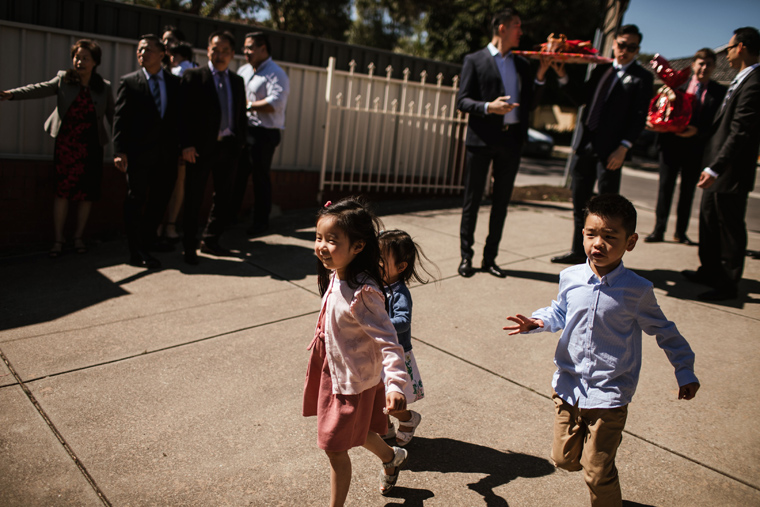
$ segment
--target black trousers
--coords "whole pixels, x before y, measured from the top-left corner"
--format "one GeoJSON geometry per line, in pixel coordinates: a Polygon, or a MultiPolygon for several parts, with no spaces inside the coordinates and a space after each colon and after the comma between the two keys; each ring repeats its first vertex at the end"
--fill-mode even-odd
{"type": "Polygon", "coordinates": [[[662,134],[660,139],[659,168],[660,174],[658,196],[656,208],[656,224],[653,232],[659,234],[665,234],[678,175],[681,174],[681,180],[676,214],[677,218],[675,230],[675,234],[682,237],[686,232],[688,228],[693,200],[701,169],[701,163],[703,148],[698,140],[691,138],[680,139],[673,134],[662,134]]]}
{"type": "Polygon", "coordinates": [[[244,199],[249,177],[252,177],[254,195],[253,216],[252,221],[254,225],[267,226],[272,206],[271,166],[275,150],[281,140],[281,129],[271,129],[260,127],[248,127],[246,134],[246,150],[240,158],[233,191],[233,213],[237,214],[240,210],[244,199]]]}
{"type": "Polygon", "coordinates": [[[196,163],[187,163],[186,168],[183,224],[184,232],[184,245],[185,251],[195,250],[198,245],[199,215],[210,173],[213,179],[214,189],[213,202],[203,237],[210,241],[217,241],[233,218],[232,197],[235,173],[240,152],[240,145],[234,137],[230,136],[220,141],[214,142],[196,157],[196,163]]]}
{"type": "Polygon", "coordinates": [[[130,252],[133,256],[139,252],[145,252],[157,241],[157,229],[163,217],[174,187],[177,175],[177,165],[178,151],[176,147],[171,149],[160,149],[138,154],[127,154],[128,166],[126,177],[128,190],[124,205],[125,225],[130,252]]]}
{"type": "Polygon", "coordinates": [[[747,243],[747,231],[745,219],[748,195],[744,194],[703,191],[700,209],[699,236],[699,256],[701,265],[699,271],[709,279],[718,290],[736,291],[738,282],[742,279],[747,243]]]}
{"type": "Polygon", "coordinates": [[[584,227],[584,212],[586,205],[593,195],[594,186],[597,181],[599,194],[614,193],[619,193],[622,169],[612,170],[605,169],[606,160],[602,161],[592,152],[590,145],[577,151],[577,157],[572,172],[572,185],[571,189],[573,204],[574,231],[571,252],[578,254],[584,254],[582,231],[584,227]]]}
{"type": "Polygon", "coordinates": [[[472,259],[474,252],[474,235],[478,213],[490,165],[493,161],[493,192],[488,234],[483,253],[483,262],[492,263],[497,255],[516,175],[519,168],[522,143],[522,129],[515,128],[504,132],[504,142],[496,146],[466,146],[466,163],[464,179],[464,199],[460,230],[460,250],[462,259],[472,259]]]}

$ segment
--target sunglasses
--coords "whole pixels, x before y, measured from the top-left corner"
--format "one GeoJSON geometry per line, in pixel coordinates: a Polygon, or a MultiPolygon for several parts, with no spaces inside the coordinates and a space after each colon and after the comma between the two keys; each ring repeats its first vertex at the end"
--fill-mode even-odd
{"type": "Polygon", "coordinates": [[[633,52],[639,49],[640,45],[633,43],[627,44],[623,42],[616,41],[616,46],[617,44],[618,49],[633,52]]]}
{"type": "Polygon", "coordinates": [[[738,46],[741,43],[735,43],[737,44],[727,46],[726,50],[729,50],[734,48],[738,46]]]}

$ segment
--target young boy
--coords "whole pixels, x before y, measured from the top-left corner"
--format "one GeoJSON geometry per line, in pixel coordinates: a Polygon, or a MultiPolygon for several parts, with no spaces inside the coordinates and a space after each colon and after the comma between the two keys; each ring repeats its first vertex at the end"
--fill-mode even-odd
{"type": "Polygon", "coordinates": [[[694,353],[673,322],[667,320],[656,302],[652,284],[624,267],[622,259],[625,252],[633,250],[638,238],[636,232],[636,210],[628,200],[617,194],[603,194],[592,199],[585,210],[584,249],[588,258],[587,263],[567,268],[560,273],[560,287],[557,299],[551,306],[538,310],[529,318],[519,314],[507,319],[517,324],[504,327],[511,334],[563,330],[555,354],[556,371],[552,382],[555,411],[554,433],[551,457],[557,467],[570,471],[583,470],[593,506],[622,506],[622,499],[615,458],[627,417],[627,409],[637,385],[641,364],[641,332],[653,335],[673,366],[679,386],[678,398],[688,400],[694,397],[700,385],[693,371],[694,353]]]}

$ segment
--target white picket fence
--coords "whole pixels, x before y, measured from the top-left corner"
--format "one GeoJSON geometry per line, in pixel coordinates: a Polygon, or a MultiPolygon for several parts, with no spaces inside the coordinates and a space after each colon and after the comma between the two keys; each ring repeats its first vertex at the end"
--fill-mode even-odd
{"type": "Polygon", "coordinates": [[[454,77],[452,86],[443,86],[443,77],[439,73],[435,83],[427,83],[427,73],[422,71],[419,82],[410,81],[409,70],[405,68],[403,80],[391,79],[393,68],[387,67],[385,76],[376,76],[374,64],[369,65],[367,74],[356,73],[356,64],[352,61],[347,72],[335,70],[335,58],[329,58],[325,99],[327,107],[319,189],[320,200],[325,190],[452,193],[461,191],[467,116],[456,109],[458,77],[454,77]]]}

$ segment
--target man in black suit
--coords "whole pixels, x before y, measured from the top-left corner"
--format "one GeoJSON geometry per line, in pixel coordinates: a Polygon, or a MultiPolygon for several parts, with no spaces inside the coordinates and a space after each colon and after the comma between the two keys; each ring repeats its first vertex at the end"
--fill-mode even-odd
{"type": "Polygon", "coordinates": [[[693,245],[686,233],[689,223],[693,199],[702,166],[702,159],[705,147],[710,136],[713,120],[723,100],[726,90],[724,86],[710,79],[715,68],[716,58],[715,54],[710,48],[703,48],[696,52],[692,60],[692,78],[681,90],[694,96],[691,120],[685,131],[678,133],[660,133],[657,139],[660,147],[659,160],[660,169],[659,188],[656,210],[656,224],[653,232],[643,240],[647,242],[663,242],[677,178],[680,171],[681,179],[674,238],[676,242],[693,245]]]}
{"type": "Polygon", "coordinates": [[[166,251],[172,249],[171,245],[157,243],[157,228],[162,218],[176,179],[177,163],[179,148],[178,130],[180,98],[180,79],[165,70],[160,66],[165,53],[165,46],[156,35],[144,35],[137,45],[137,59],[141,69],[122,77],[118,89],[114,119],[114,163],[117,169],[126,173],[128,192],[124,207],[125,221],[130,253],[130,265],[152,269],[159,268],[162,264],[148,252],[154,250],[166,251]]]}
{"type": "MultiPolygon", "coordinates": [[[[584,208],[593,194],[594,186],[597,181],[599,193],[620,193],[621,169],[628,151],[644,128],[653,86],[653,75],[636,63],[635,58],[639,51],[642,36],[636,25],[624,25],[618,30],[613,45],[614,63],[597,66],[583,87],[574,90],[571,84],[565,87],[572,98],[580,105],[586,105],[581,118],[582,132],[576,135],[574,146],[575,159],[572,170],[572,191],[574,226],[572,247],[569,253],[551,258],[553,263],[574,264],[583,263],[586,259],[583,247],[584,208]]],[[[562,66],[556,66],[561,85],[567,83],[567,76],[562,66]]]]}
{"type": "Polygon", "coordinates": [[[742,276],[747,242],[746,215],[748,194],[754,188],[758,153],[760,146],[760,71],[758,61],[760,50],[760,35],[755,27],[744,27],[736,30],[729,43],[727,56],[730,66],[740,72],[730,85],[712,126],[712,134],[705,152],[702,171],[698,184],[703,190],[700,208],[699,255],[701,265],[697,271],[683,271],[684,276],[689,280],[711,286],[712,290],[698,295],[699,300],[718,301],[737,298],[738,284],[742,276]]]}
{"type": "Polygon", "coordinates": [[[209,174],[213,176],[214,188],[213,204],[203,236],[202,252],[218,256],[227,256],[230,252],[219,245],[219,238],[233,217],[232,199],[234,179],[239,155],[244,144],[246,123],[244,83],[242,78],[228,69],[235,52],[235,38],[230,32],[218,31],[209,35],[207,52],[209,60],[208,65],[188,70],[183,74],[181,83],[182,99],[182,114],[180,126],[180,137],[183,158],[187,163],[185,185],[184,242],[184,261],[192,265],[199,263],[196,251],[200,211],[209,174]]]}
{"type": "MultiPolygon", "coordinates": [[[[493,192],[488,234],[483,253],[482,270],[501,278],[506,277],[506,272],[495,263],[516,175],[519,167],[522,144],[527,136],[529,114],[537,102],[537,91],[527,59],[512,54],[511,50],[517,48],[522,34],[520,15],[515,9],[507,8],[496,14],[492,21],[492,42],[486,47],[465,57],[461,74],[461,85],[457,99],[457,109],[469,114],[466,144],[466,158],[464,200],[460,230],[461,263],[457,271],[461,276],[470,277],[475,273],[472,263],[475,227],[480,203],[490,165],[493,161],[493,192]]],[[[542,63],[543,73],[549,66],[542,63]]]]}

